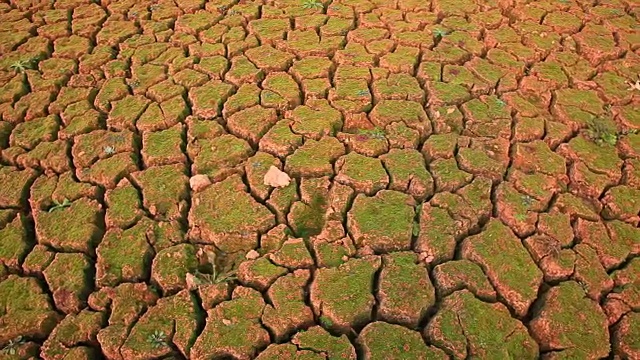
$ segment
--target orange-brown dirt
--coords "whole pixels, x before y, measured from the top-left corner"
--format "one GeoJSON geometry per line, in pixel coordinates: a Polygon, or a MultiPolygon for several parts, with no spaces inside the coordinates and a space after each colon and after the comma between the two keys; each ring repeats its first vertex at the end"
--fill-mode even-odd
{"type": "Polygon", "coordinates": [[[623,0],[0,0],[0,359],[86,360],[217,359],[381,359],[640,359],[640,2],[623,0]]]}

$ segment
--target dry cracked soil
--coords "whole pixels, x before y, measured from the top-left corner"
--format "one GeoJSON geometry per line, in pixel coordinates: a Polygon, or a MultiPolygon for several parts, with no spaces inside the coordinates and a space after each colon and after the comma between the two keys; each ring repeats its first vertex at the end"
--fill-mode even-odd
{"type": "Polygon", "coordinates": [[[640,2],[634,0],[99,0],[1,0],[0,5],[0,359],[87,360],[338,359],[640,359],[640,2]],[[272,166],[292,177],[287,186],[271,187],[263,179],[272,166]]]}

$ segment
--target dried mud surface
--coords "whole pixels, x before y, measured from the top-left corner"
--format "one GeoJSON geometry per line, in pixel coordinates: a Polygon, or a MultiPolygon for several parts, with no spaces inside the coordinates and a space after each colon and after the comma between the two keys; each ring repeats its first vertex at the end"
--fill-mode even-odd
{"type": "Polygon", "coordinates": [[[1,0],[0,5],[0,359],[89,360],[214,359],[640,359],[640,4],[631,0],[476,0],[122,0],[1,0]],[[276,176],[281,187],[265,185],[266,172],[276,176]]]}

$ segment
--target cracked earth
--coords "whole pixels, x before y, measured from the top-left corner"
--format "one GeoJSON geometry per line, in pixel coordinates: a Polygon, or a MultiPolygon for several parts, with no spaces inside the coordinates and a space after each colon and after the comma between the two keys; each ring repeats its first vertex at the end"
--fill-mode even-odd
{"type": "Polygon", "coordinates": [[[0,359],[89,360],[212,359],[640,359],[640,3],[632,0],[454,0],[160,0],[83,1],[3,0],[0,11],[0,359]]]}

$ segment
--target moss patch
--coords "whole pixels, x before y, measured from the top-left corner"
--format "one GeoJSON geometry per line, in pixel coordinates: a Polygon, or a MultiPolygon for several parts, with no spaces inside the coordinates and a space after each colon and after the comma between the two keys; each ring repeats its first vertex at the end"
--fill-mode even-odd
{"type": "Polygon", "coordinates": [[[407,250],[411,247],[412,226],[415,213],[412,205],[413,199],[409,196],[400,192],[383,190],[374,197],[367,197],[362,194],[357,196],[347,216],[347,226],[350,233],[353,237],[357,247],[369,246],[376,251],[386,252],[388,251],[407,250]]]}

